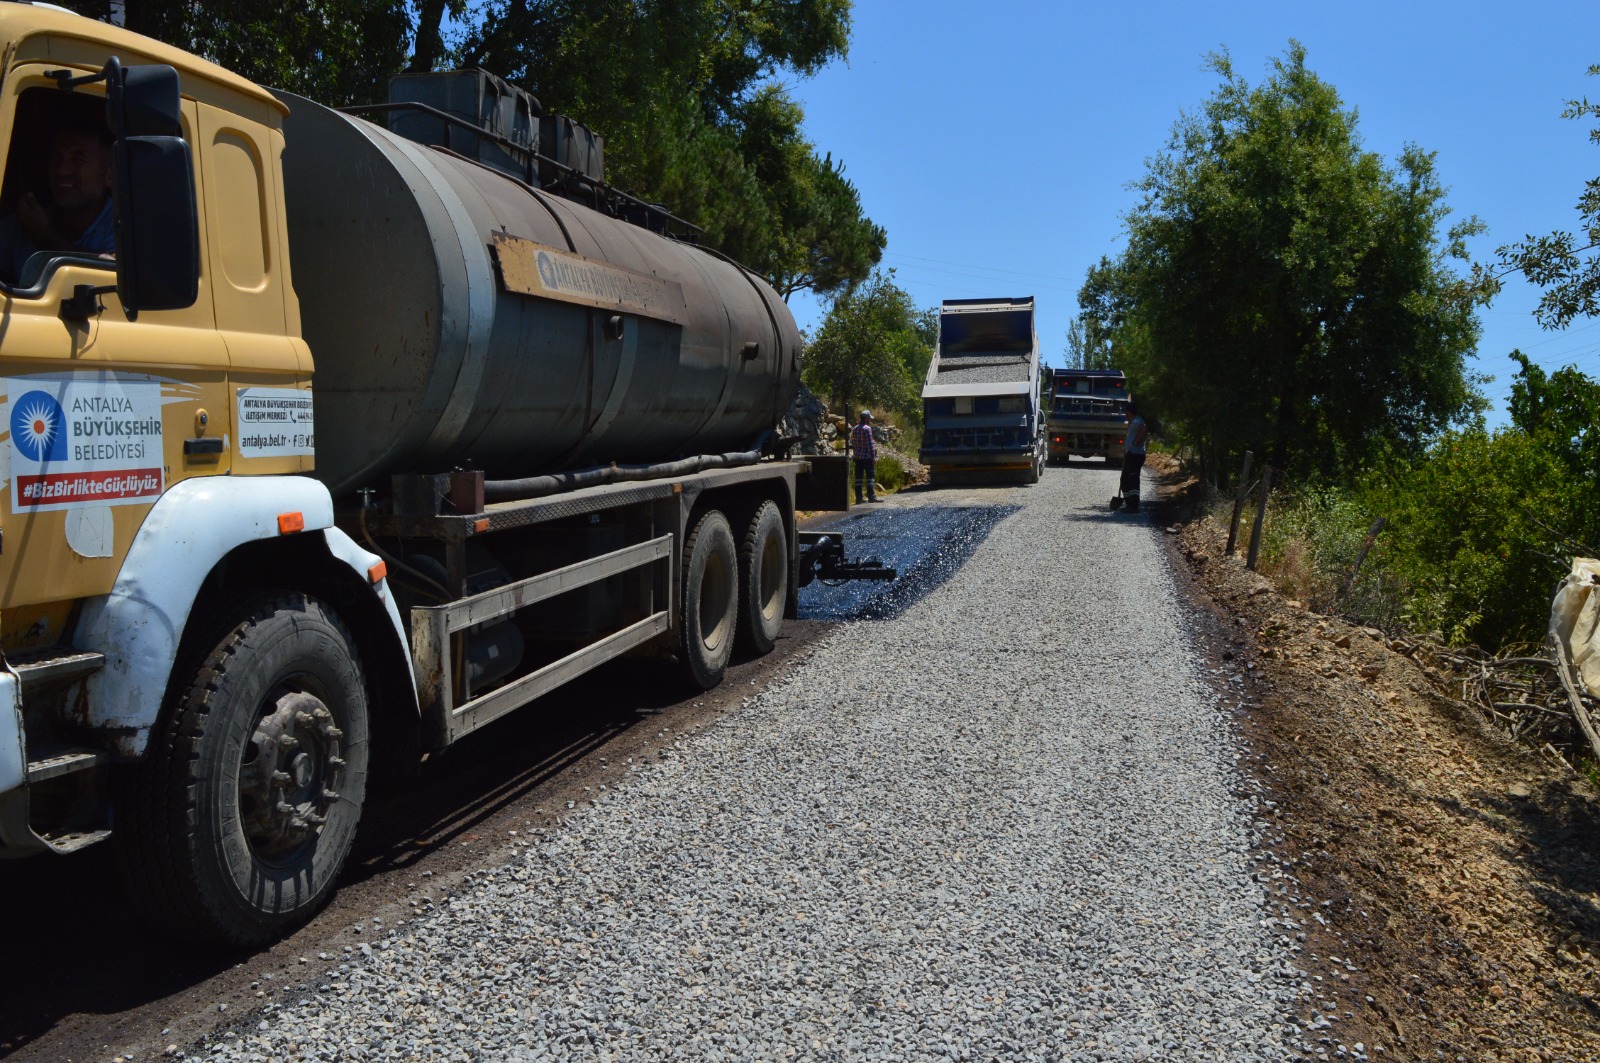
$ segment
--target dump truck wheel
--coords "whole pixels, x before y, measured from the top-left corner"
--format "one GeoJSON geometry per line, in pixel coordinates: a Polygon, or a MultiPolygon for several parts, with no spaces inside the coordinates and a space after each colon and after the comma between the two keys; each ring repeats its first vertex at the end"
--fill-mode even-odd
{"type": "Polygon", "coordinates": [[[699,689],[709,690],[722,680],[734,644],[738,593],[738,560],[731,528],[722,512],[710,509],[699,520],[683,546],[683,592],[680,597],[678,635],[680,658],[686,674],[699,689]]]}
{"type": "Polygon", "coordinates": [[[146,759],[121,778],[115,838],[124,877],[137,904],[158,924],[181,936],[240,946],[262,944],[306,921],[327,901],[352,846],[364,798],[369,750],[367,693],[354,640],[337,615],[315,598],[296,593],[276,593],[244,600],[220,615],[198,651],[204,655],[192,678],[180,688],[152,739],[146,759]]]}
{"type": "Polygon", "coordinates": [[[739,576],[738,643],[744,650],[757,654],[770,653],[781,629],[788,594],[789,574],[789,551],[785,524],[779,507],[770,500],[762,504],[750,521],[739,547],[739,576]]]}

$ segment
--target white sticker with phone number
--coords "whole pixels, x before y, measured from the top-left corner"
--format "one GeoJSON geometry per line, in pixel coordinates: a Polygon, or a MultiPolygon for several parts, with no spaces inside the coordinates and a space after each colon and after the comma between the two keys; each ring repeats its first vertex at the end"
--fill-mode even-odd
{"type": "Polygon", "coordinates": [[[238,449],[241,457],[254,458],[311,455],[314,451],[313,396],[310,390],[255,387],[239,389],[237,393],[237,417],[238,449]]]}

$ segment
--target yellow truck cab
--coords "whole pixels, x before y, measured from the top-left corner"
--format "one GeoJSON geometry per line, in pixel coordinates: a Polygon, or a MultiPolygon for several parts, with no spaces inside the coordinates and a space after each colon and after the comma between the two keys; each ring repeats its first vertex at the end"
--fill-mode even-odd
{"type": "MultiPolygon", "coordinates": [[[[172,891],[219,893],[213,885],[174,886],[161,878],[171,845],[153,816],[138,821],[136,800],[107,800],[107,790],[183,784],[177,775],[122,777],[119,766],[148,760],[160,709],[196,677],[175,672],[184,639],[237,584],[228,569],[317,573],[322,585],[365,594],[370,609],[398,618],[373,570],[381,562],[336,530],[328,489],[301,474],[312,469],[311,365],[289,272],[280,163],[284,106],[260,88],[210,63],[115,27],[43,6],[0,2],[0,229],[15,227],[25,199],[49,204],[51,139],[64,127],[94,130],[113,145],[114,252],[46,247],[22,263],[0,263],[0,405],[7,434],[0,453],[0,856],[70,851],[118,832],[145,836],[123,854],[151,899],[172,891]]],[[[360,795],[361,777],[347,770],[345,796],[296,794],[313,784],[335,795],[336,759],[352,765],[351,734],[336,741],[322,733],[288,761],[289,784],[267,778],[255,789],[289,811],[238,809],[232,815],[257,816],[256,839],[277,837],[276,852],[288,854],[312,818],[337,820],[340,802],[360,795]]],[[[269,858],[241,872],[235,893],[282,896],[262,908],[295,908],[293,898],[327,887],[291,860],[274,873],[269,858]]],[[[214,912],[206,918],[236,927],[223,938],[248,939],[237,918],[214,912]]],[[[242,902],[210,896],[199,907],[242,902]]],[[[295,711],[322,711],[304,700],[295,711]]]]}

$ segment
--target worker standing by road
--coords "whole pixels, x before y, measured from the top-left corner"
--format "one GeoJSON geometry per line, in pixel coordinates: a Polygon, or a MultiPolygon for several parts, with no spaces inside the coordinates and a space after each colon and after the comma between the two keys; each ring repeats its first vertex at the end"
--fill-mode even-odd
{"type": "Polygon", "coordinates": [[[1135,401],[1130,400],[1126,405],[1129,420],[1125,432],[1124,458],[1121,473],[1120,490],[1124,512],[1135,513],[1139,512],[1140,476],[1146,457],[1148,429],[1135,401]]]}
{"type": "Polygon", "coordinates": [[[866,502],[878,502],[875,486],[876,442],[873,430],[873,416],[870,410],[864,409],[849,436],[849,450],[854,463],[855,501],[858,505],[863,502],[863,486],[866,493],[866,502]]]}

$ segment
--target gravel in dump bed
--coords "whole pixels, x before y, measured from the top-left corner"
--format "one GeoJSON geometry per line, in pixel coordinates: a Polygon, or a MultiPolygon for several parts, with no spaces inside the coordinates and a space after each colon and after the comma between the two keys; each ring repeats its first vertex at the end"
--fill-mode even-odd
{"type": "Polygon", "coordinates": [[[999,359],[992,356],[974,357],[969,365],[961,357],[941,358],[934,383],[938,385],[1025,382],[1029,380],[1032,359],[1026,356],[1010,359],[999,359]]]}
{"type": "MultiPolygon", "coordinates": [[[[268,1011],[200,1053],[204,1059],[653,1060],[1280,1060],[1294,1056],[1304,1034],[1291,1023],[1302,979],[1251,875],[1252,818],[1234,769],[1231,733],[1184,636],[1184,617],[1148,517],[1105,513],[1116,473],[1050,469],[1040,487],[981,492],[985,504],[1020,503],[947,583],[891,621],[844,624],[783,682],[585,806],[502,866],[482,872],[428,914],[359,949],[302,998],[268,1011]]],[[[943,505],[977,492],[930,492],[900,504],[943,505]]]]}

